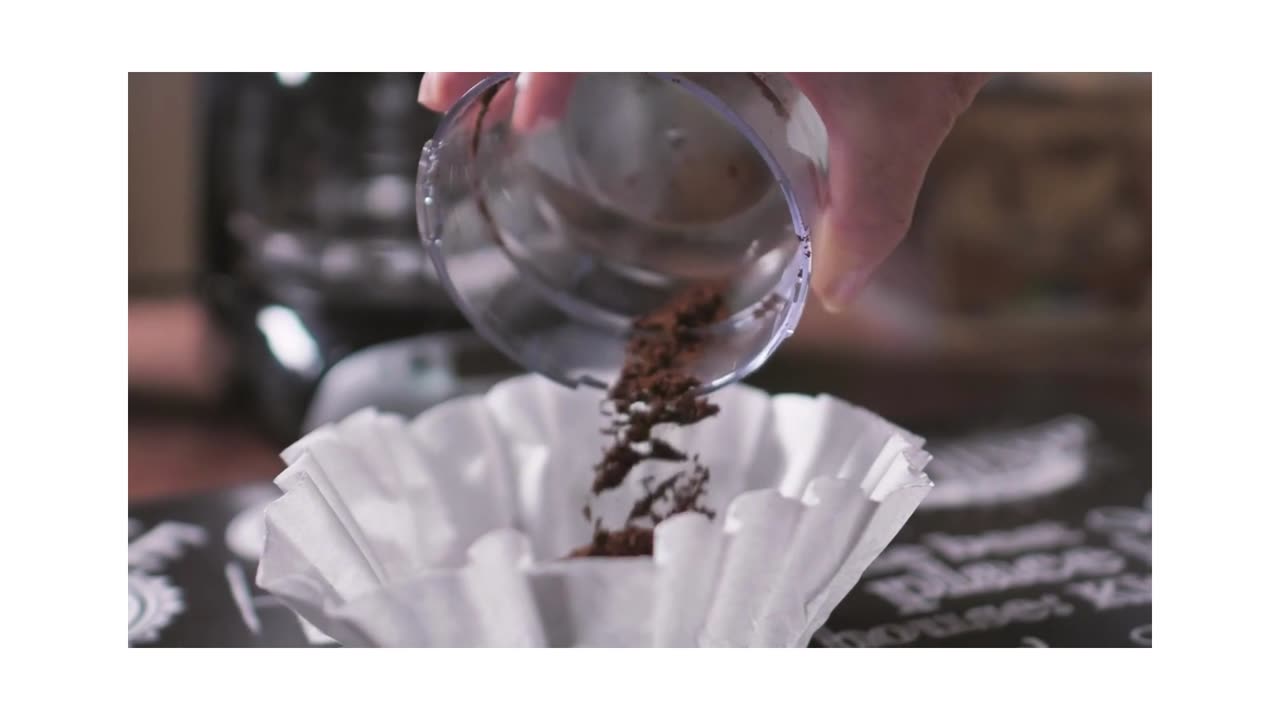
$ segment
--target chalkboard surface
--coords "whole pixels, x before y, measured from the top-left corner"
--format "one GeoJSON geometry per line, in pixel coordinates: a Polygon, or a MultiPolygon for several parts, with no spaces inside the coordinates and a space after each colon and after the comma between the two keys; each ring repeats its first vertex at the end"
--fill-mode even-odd
{"type": "MultiPolygon", "coordinates": [[[[1080,447],[1082,463],[1077,479],[1048,493],[1016,502],[918,511],[814,638],[815,647],[950,646],[1008,647],[1151,647],[1151,473],[1149,428],[1097,427],[1081,418],[1066,419],[1089,430],[1089,442],[1080,447]]],[[[1024,450],[1041,463],[1024,469],[1043,478],[1062,468],[1052,442],[1032,444],[1024,450]]],[[[1012,476],[1009,481],[1034,485],[1038,477],[1012,476]]],[[[988,450],[986,460],[1008,449],[1011,443],[988,450]]],[[[949,478],[938,471],[936,480],[940,488],[949,478]]],[[[1005,464],[1016,464],[1017,458],[1004,457],[1005,464]]]]}
{"type": "MultiPolygon", "coordinates": [[[[958,646],[999,647],[1149,647],[1151,643],[1151,475],[1149,428],[1103,427],[1075,417],[1003,432],[936,442],[938,497],[947,500],[919,510],[813,639],[812,647],[958,646]],[[994,491],[996,479],[1030,497],[994,491]],[[957,488],[973,482],[970,502],[957,488]],[[1087,442],[1075,431],[1087,428],[1087,442]]],[[[333,642],[254,585],[261,530],[252,520],[278,492],[264,483],[227,492],[130,507],[130,646],[206,647],[334,646],[333,642]]]]}

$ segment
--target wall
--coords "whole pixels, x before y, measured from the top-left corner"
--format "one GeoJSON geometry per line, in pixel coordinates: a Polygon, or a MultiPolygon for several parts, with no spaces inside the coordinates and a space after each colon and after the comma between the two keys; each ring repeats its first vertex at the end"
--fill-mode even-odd
{"type": "Polygon", "coordinates": [[[129,73],[129,129],[128,133],[129,267],[130,295],[167,293],[189,289],[198,258],[198,159],[199,145],[196,123],[196,75],[189,73],[129,73]]]}

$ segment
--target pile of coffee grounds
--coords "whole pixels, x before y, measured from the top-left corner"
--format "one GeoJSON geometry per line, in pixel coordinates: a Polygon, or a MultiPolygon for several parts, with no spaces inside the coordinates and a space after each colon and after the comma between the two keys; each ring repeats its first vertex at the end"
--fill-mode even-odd
{"type": "Polygon", "coordinates": [[[587,557],[621,557],[653,555],[653,530],[649,528],[630,526],[617,531],[595,533],[591,543],[573,550],[568,557],[572,558],[587,557]]]}
{"type": "MultiPolygon", "coordinates": [[[[725,303],[721,291],[716,287],[696,286],[684,292],[659,309],[634,321],[621,373],[608,392],[605,413],[610,420],[605,432],[614,438],[596,467],[591,489],[593,498],[620,486],[634,467],[647,460],[682,462],[689,460],[687,453],[652,435],[654,427],[663,424],[688,426],[718,414],[719,407],[694,392],[702,382],[687,370],[703,349],[702,329],[725,317],[725,303]]],[[[651,555],[653,527],[667,518],[682,512],[697,512],[713,518],[715,512],[701,504],[709,479],[709,471],[694,455],[692,469],[679,471],[658,482],[652,475],[641,480],[646,494],[636,502],[620,530],[605,530],[599,517],[595,519],[592,542],[571,552],[570,557],[651,555]]],[[[593,519],[590,500],[583,511],[589,521],[593,519]]]]}

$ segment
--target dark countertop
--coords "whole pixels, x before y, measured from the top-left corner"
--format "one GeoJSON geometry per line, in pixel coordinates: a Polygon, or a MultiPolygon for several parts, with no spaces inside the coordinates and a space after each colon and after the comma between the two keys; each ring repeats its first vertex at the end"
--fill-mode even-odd
{"type": "MultiPolygon", "coordinates": [[[[1075,423],[1089,429],[1087,470],[1080,481],[1043,496],[987,507],[921,508],[813,640],[815,647],[895,646],[1151,646],[1150,489],[1151,485],[1150,423],[1120,411],[1140,399],[1102,386],[1083,394],[1062,383],[1027,393],[1041,382],[1018,383],[1021,393],[972,378],[937,378],[913,384],[923,398],[984,398],[992,403],[984,412],[952,415],[933,410],[934,423],[907,423],[928,438],[931,451],[962,445],[984,470],[1004,463],[1015,469],[1051,452],[1038,431],[1048,421],[1075,423]],[[1012,431],[996,442],[972,435],[978,429],[1012,431]],[[1011,404],[1009,397],[1040,398],[1011,404]]],[[[131,433],[131,452],[131,617],[155,631],[130,640],[135,645],[182,646],[324,646],[332,643],[253,585],[256,563],[252,531],[245,551],[244,530],[278,492],[268,482],[280,464],[262,441],[228,426],[157,427],[144,420],[131,433]],[[174,496],[164,473],[188,473],[181,485],[207,492],[174,496]]],[[[922,402],[899,405],[899,416],[913,417],[929,404],[922,402]]],[[[850,388],[871,393],[876,382],[860,374],[850,388]]],[[[798,376],[787,374],[783,389],[802,390],[798,376]]],[[[936,483],[958,481],[933,473],[936,483]]],[[[823,383],[822,377],[806,377],[805,382],[823,383]]]]}

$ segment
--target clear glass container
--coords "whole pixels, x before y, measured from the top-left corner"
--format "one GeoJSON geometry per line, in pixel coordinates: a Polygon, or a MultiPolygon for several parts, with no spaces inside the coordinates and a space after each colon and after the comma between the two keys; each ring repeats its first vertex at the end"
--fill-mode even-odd
{"type": "Polygon", "coordinates": [[[809,237],[826,185],[826,133],[810,102],[780,74],[653,74],[586,74],[576,77],[566,111],[558,120],[529,134],[511,128],[516,91],[515,74],[494,74],[473,87],[447,112],[421,156],[418,178],[418,226],[442,284],[477,330],[519,364],[565,385],[607,387],[618,375],[634,319],[658,308],[692,285],[713,285],[725,295],[726,318],[706,328],[704,349],[685,369],[702,381],[702,393],[739,380],[760,367],[796,326],[805,303],[811,266],[809,237]]]}

